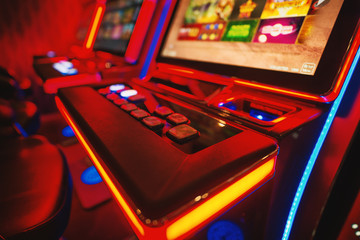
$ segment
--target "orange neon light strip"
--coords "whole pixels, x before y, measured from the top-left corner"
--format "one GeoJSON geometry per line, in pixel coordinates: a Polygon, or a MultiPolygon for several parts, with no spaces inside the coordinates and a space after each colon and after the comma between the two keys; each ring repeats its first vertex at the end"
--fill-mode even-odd
{"type": "Polygon", "coordinates": [[[308,94],[286,90],[254,83],[245,82],[236,80],[237,84],[245,85],[259,89],[265,90],[269,90],[274,92],[281,93],[292,96],[300,97],[306,99],[313,100],[321,102],[327,102],[335,100],[338,95],[345,80],[345,78],[350,68],[352,62],[360,45],[360,30],[358,30],[348,53],[345,61],[341,69],[341,73],[339,75],[336,83],[333,90],[327,95],[323,96],[319,96],[308,94]]]}
{"type": "Polygon", "coordinates": [[[88,36],[88,38],[85,45],[86,49],[88,49],[92,48],[96,34],[101,18],[104,8],[101,4],[100,7],[99,5],[96,11],[96,14],[92,24],[90,32],[88,36]]]}
{"type": "Polygon", "coordinates": [[[355,37],[347,58],[346,59],[344,65],[340,74],[339,75],[339,79],[342,81],[338,81],[335,86],[333,92],[336,96],[338,95],[344,82],[348,72],[350,68],[357,51],[360,45],[360,31],[359,29],[355,37]]]}
{"type": "Polygon", "coordinates": [[[284,117],[280,117],[270,122],[275,123],[279,123],[279,122],[284,120],[285,119],[287,118],[283,116],[284,117]]]}
{"type": "Polygon", "coordinates": [[[69,114],[66,110],[60,99],[57,97],[55,97],[56,105],[57,103],[58,108],[75,133],[80,142],[85,149],[96,168],[102,177],[102,178],[106,183],[115,197],[115,198],[134,226],[143,237],[145,233],[144,228],[143,228],[133,212],[114,184],[109,177],[90,147],[85,140],[75,124],[72,120],[69,114]]]}
{"type": "Polygon", "coordinates": [[[258,89],[266,90],[270,90],[270,91],[284,94],[288,95],[295,96],[307,99],[316,100],[318,101],[323,99],[323,98],[319,96],[302,93],[291,91],[279,88],[262,85],[248,82],[246,82],[235,80],[235,82],[239,84],[257,88],[258,89]]]}
{"type": "Polygon", "coordinates": [[[168,227],[166,231],[166,235],[167,239],[172,240],[180,237],[190,231],[195,227],[201,224],[208,219],[215,215],[229,205],[242,196],[258,184],[272,173],[274,169],[275,163],[275,158],[273,158],[237,181],[199,206],[184,216],[179,219],[168,227]]]}
{"type": "Polygon", "coordinates": [[[190,70],[188,70],[177,68],[169,68],[169,70],[171,70],[184,73],[190,74],[194,74],[194,72],[190,70]]]}

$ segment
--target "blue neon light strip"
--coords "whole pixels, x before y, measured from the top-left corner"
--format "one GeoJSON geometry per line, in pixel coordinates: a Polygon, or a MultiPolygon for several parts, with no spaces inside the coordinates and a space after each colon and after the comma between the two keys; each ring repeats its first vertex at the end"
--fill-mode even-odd
{"type": "Polygon", "coordinates": [[[344,94],[346,90],[360,57],[360,49],[358,49],[357,53],[354,59],[343,86],[337,98],[334,102],[318,139],[311,155],[309,159],[302,177],[296,192],[286,223],[282,238],[282,240],[288,240],[289,238],[292,227],[299,205],[312,170],[324,141],[331,126],[334,118],[341,102],[344,94]]]}
{"type": "Polygon", "coordinates": [[[140,79],[142,79],[147,75],[155,50],[165,22],[167,14],[171,5],[171,1],[169,0],[164,4],[164,7],[160,17],[158,25],[155,31],[153,39],[151,44],[146,58],[140,73],[140,79]]]}
{"type": "Polygon", "coordinates": [[[14,124],[17,129],[23,137],[28,137],[28,134],[22,126],[17,122],[14,123],[14,124]]]}

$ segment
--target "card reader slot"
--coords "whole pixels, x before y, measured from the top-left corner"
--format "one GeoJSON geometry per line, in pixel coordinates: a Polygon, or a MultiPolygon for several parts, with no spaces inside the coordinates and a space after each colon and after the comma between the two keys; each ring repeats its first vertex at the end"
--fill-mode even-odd
{"type": "Polygon", "coordinates": [[[260,99],[251,99],[244,96],[240,98],[235,99],[231,98],[227,100],[229,101],[224,101],[217,104],[220,108],[242,118],[253,122],[260,125],[266,126],[270,126],[285,119],[288,115],[297,111],[296,107],[288,106],[283,104],[279,104],[260,99]]]}
{"type": "Polygon", "coordinates": [[[275,106],[260,102],[255,102],[251,100],[244,100],[243,105],[243,111],[248,114],[252,117],[262,121],[270,122],[275,120],[279,118],[292,111],[290,110],[292,109],[286,109],[276,106],[275,106]]]}

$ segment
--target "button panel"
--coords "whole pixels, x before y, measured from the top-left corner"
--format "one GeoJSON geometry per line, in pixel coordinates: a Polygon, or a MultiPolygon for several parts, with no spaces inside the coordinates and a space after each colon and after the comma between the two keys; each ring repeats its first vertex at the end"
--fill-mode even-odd
{"type": "Polygon", "coordinates": [[[123,85],[116,84],[118,85],[113,85],[103,88],[97,89],[98,93],[104,96],[109,100],[136,119],[142,122],[145,126],[161,135],[164,129],[164,136],[166,136],[175,143],[182,144],[186,143],[200,135],[199,131],[189,125],[190,122],[188,118],[182,114],[174,112],[171,108],[164,106],[157,106],[152,114],[140,107],[146,99],[144,95],[139,94],[137,91],[126,86],[120,88],[118,87],[123,85]],[[111,91],[110,89],[115,90],[117,91],[111,91]]]}

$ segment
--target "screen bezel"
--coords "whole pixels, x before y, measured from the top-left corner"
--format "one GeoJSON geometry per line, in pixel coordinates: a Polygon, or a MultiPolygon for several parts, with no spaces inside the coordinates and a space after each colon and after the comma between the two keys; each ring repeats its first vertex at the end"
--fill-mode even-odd
{"type": "MultiPolygon", "coordinates": [[[[105,52],[122,57],[124,57],[125,56],[129,46],[130,42],[132,39],[133,34],[136,27],[139,23],[138,19],[139,19],[140,14],[141,10],[144,6],[144,2],[147,0],[143,0],[143,1],[140,8],[139,13],[135,22],[134,27],[129,40],[125,51],[124,52],[120,51],[113,50],[105,48],[104,47],[104,46],[97,47],[96,44],[96,43],[98,39],[96,37],[94,44],[94,48],[93,46],[94,51],[101,51],[105,52]]],[[[108,4],[112,2],[114,2],[117,0],[108,0],[105,8],[104,17],[106,13],[106,9],[108,8],[108,4]]],[[[99,29],[100,29],[103,19],[102,20],[99,27],[99,29]]],[[[113,40],[116,41],[118,40],[113,40]]]]}
{"type": "MultiPolygon", "coordinates": [[[[341,8],[338,16],[314,75],[307,75],[269,70],[234,66],[222,64],[187,60],[173,58],[161,56],[161,52],[163,51],[166,39],[174,19],[174,13],[169,23],[158,53],[156,60],[159,63],[163,63],[180,66],[197,70],[204,71],[237,78],[261,84],[270,85],[287,89],[319,95],[325,95],[331,91],[335,82],[337,74],[339,73],[354,33],[358,25],[359,17],[360,2],[356,1],[349,1],[345,0],[341,8]]],[[[179,3],[178,1],[174,10],[175,13],[179,3]]]]}

